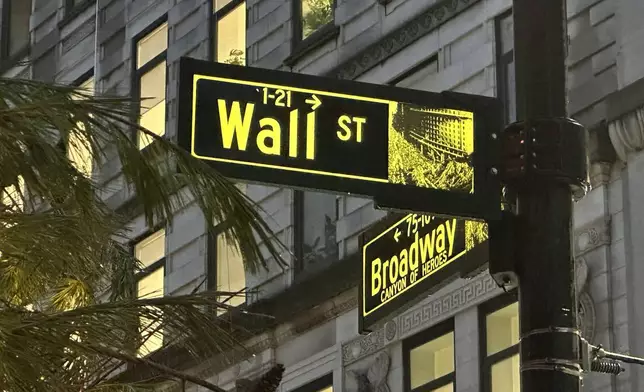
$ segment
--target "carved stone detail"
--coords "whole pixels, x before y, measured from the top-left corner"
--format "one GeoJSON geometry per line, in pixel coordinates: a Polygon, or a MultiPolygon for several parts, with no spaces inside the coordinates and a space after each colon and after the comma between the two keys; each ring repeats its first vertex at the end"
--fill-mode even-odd
{"type": "Polygon", "coordinates": [[[369,46],[354,57],[330,72],[328,76],[336,77],[342,79],[353,79],[382,62],[384,60],[403,49],[448,21],[457,14],[481,0],[442,0],[402,26],[375,43],[369,46]]]}
{"type": "Polygon", "coordinates": [[[644,149],[644,107],[640,107],[616,120],[609,124],[609,135],[618,157],[623,161],[626,162],[630,153],[640,151],[644,149]]]}
{"type": "Polygon", "coordinates": [[[360,370],[350,370],[346,373],[353,376],[356,382],[357,387],[354,389],[349,389],[350,391],[361,392],[391,392],[387,382],[387,379],[390,367],[390,356],[384,351],[378,354],[373,362],[368,368],[360,370]]]}
{"type": "Polygon", "coordinates": [[[502,292],[488,273],[485,271],[473,279],[465,281],[462,286],[443,296],[412,309],[398,316],[381,328],[368,335],[359,337],[343,345],[342,350],[343,365],[346,366],[379,350],[394,340],[401,339],[452,315],[460,310],[477,304],[492,296],[502,292]]]}
{"type": "Polygon", "coordinates": [[[587,264],[583,258],[579,258],[575,260],[575,286],[578,296],[578,306],[577,323],[583,337],[592,342],[595,334],[596,322],[596,316],[594,302],[592,298],[586,290],[589,276],[589,269],[587,264]]]}
{"type": "Polygon", "coordinates": [[[610,228],[610,217],[602,217],[583,226],[575,230],[574,235],[574,253],[576,257],[578,257],[599,247],[605,245],[609,245],[611,241],[610,228]]]}

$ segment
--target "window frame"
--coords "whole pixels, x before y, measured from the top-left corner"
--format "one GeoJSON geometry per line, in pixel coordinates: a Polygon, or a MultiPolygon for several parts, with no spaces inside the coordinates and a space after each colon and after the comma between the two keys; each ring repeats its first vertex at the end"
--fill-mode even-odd
{"type": "Polygon", "coordinates": [[[304,39],[303,37],[302,0],[291,0],[292,24],[291,55],[283,62],[287,65],[293,65],[297,60],[322,44],[335,37],[339,34],[339,27],[335,23],[335,16],[338,0],[333,0],[332,13],[332,20],[319,28],[304,39]]]}
{"type": "MultiPolygon", "coordinates": [[[[208,56],[209,60],[215,62],[216,61],[216,52],[215,47],[217,43],[217,33],[218,21],[232,13],[239,5],[245,4],[246,0],[230,0],[230,2],[218,10],[210,12],[210,44],[208,50],[208,56]]],[[[246,7],[244,11],[246,22],[245,36],[247,35],[248,27],[248,11],[246,7]]],[[[244,66],[248,65],[247,46],[244,49],[244,66]]],[[[210,0],[210,9],[214,10],[216,0],[210,0]]],[[[245,41],[245,46],[248,44],[245,41]]]]}
{"type": "Polygon", "coordinates": [[[333,382],[333,371],[319,378],[309,382],[291,391],[292,392],[317,392],[325,388],[331,387],[332,388],[334,387],[333,382]]]}
{"type": "Polygon", "coordinates": [[[74,0],[64,0],[64,16],[60,23],[62,25],[64,25],[83,12],[91,6],[95,4],[97,0],[83,0],[78,4],[74,5],[74,0]]]}
{"type": "Polygon", "coordinates": [[[478,309],[479,321],[479,345],[480,367],[480,383],[482,392],[492,392],[492,381],[491,372],[492,366],[515,355],[520,354],[520,343],[513,345],[491,355],[487,356],[487,316],[514,303],[519,301],[517,288],[502,294],[480,305],[478,309]]]}
{"type": "Polygon", "coordinates": [[[412,336],[407,338],[403,342],[403,391],[408,392],[419,392],[432,391],[451,383],[454,385],[454,391],[457,391],[456,380],[456,349],[455,340],[451,341],[454,347],[454,370],[450,373],[440,377],[413,389],[411,387],[411,351],[414,349],[451,332],[455,334],[455,322],[453,317],[442,322],[412,336]]]}
{"type": "MultiPolygon", "coordinates": [[[[513,16],[513,9],[509,7],[509,9],[496,16],[494,20],[495,48],[496,71],[497,93],[497,97],[502,102],[503,110],[503,119],[504,123],[509,122],[510,115],[509,111],[508,82],[507,66],[514,63],[514,48],[506,53],[502,53],[502,43],[501,22],[508,17],[513,16]]],[[[517,107],[514,114],[514,118],[518,118],[518,107],[517,107]]]]}
{"type": "MultiPolygon", "coordinates": [[[[229,226],[225,223],[220,223],[214,227],[214,230],[208,232],[206,239],[206,247],[207,251],[206,260],[206,291],[217,291],[218,269],[218,249],[217,242],[218,236],[222,234],[229,226]]],[[[236,308],[243,308],[248,306],[248,295],[246,293],[245,302],[236,306],[236,308]]],[[[224,304],[233,297],[229,297],[220,302],[224,304]]],[[[248,285],[243,289],[248,291],[248,285]]]]}
{"type": "MultiPolygon", "coordinates": [[[[15,54],[11,55],[10,52],[10,34],[11,27],[10,23],[11,13],[11,0],[2,0],[2,11],[0,15],[1,20],[0,37],[0,62],[2,71],[6,70],[18,60],[29,55],[31,50],[31,31],[29,31],[29,36],[27,44],[17,50],[15,54]]],[[[32,8],[31,12],[33,15],[33,9],[34,5],[32,0],[31,8],[32,8]]]]}
{"type": "MultiPolygon", "coordinates": [[[[164,122],[164,138],[167,133],[168,107],[167,97],[168,75],[167,53],[169,46],[170,35],[168,30],[168,35],[166,45],[166,49],[145,63],[141,67],[137,68],[138,46],[139,42],[164,24],[168,23],[168,15],[166,13],[147,26],[132,38],[131,45],[131,62],[132,70],[130,83],[131,87],[131,96],[135,97],[137,104],[133,105],[132,112],[132,121],[139,124],[140,118],[141,103],[140,99],[141,89],[141,80],[144,75],[163,62],[166,62],[164,94],[165,115],[164,122]]],[[[135,144],[139,147],[139,133],[138,129],[132,129],[131,136],[135,144]]],[[[154,143],[154,140],[140,151],[143,152],[154,143]]]]}

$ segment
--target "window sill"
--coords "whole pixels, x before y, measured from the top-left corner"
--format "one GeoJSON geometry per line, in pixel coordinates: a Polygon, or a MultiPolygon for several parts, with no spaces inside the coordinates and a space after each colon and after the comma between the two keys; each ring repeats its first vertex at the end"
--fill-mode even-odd
{"type": "Polygon", "coordinates": [[[294,65],[305,56],[329,41],[338,37],[340,32],[340,26],[337,26],[333,23],[329,23],[316,31],[305,39],[293,45],[292,54],[283,61],[284,65],[291,67],[294,65]]]}
{"type": "Polygon", "coordinates": [[[85,11],[91,6],[95,4],[96,0],[86,0],[77,6],[70,9],[65,9],[65,14],[62,20],[58,23],[58,27],[61,29],[67,25],[79,15],[85,11]]]}

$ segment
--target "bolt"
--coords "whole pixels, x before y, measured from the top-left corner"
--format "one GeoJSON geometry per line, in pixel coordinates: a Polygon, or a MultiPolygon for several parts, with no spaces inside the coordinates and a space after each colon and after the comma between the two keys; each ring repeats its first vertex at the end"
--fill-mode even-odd
{"type": "Polygon", "coordinates": [[[498,174],[498,170],[496,168],[492,167],[490,170],[491,174],[496,175],[498,174]]]}
{"type": "Polygon", "coordinates": [[[496,133],[492,133],[491,136],[492,139],[495,140],[497,139],[497,135],[496,133]]]}

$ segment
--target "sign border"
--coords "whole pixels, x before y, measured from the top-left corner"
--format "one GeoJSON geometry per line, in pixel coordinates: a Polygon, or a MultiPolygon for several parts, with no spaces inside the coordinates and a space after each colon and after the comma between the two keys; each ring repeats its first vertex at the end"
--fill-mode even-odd
{"type": "MultiPolygon", "coordinates": [[[[300,178],[300,185],[288,188],[310,190],[332,193],[360,195],[373,199],[376,207],[401,212],[411,212],[489,220],[500,219],[500,179],[493,168],[498,168],[499,146],[498,137],[493,137],[502,129],[502,109],[500,101],[496,98],[451,92],[436,93],[390,86],[295,73],[261,68],[238,66],[183,57],[179,61],[179,69],[177,103],[177,139],[179,146],[192,153],[192,111],[194,84],[194,75],[240,80],[265,84],[283,85],[308,90],[318,90],[326,92],[381,100],[403,102],[436,107],[470,111],[474,113],[474,153],[472,159],[474,170],[474,193],[468,193],[417,187],[411,188],[407,185],[385,183],[352,181],[350,189],[343,189],[342,179],[330,177],[322,179],[327,183],[337,181],[336,192],[315,186],[322,180],[313,176],[300,178]]],[[[280,169],[255,168],[262,171],[263,182],[247,181],[272,186],[279,186],[279,177],[285,173],[280,169]]],[[[234,173],[240,173],[249,168],[245,165],[216,168],[229,178],[240,178],[234,173]]],[[[216,162],[207,162],[216,167],[216,162]]]]}

